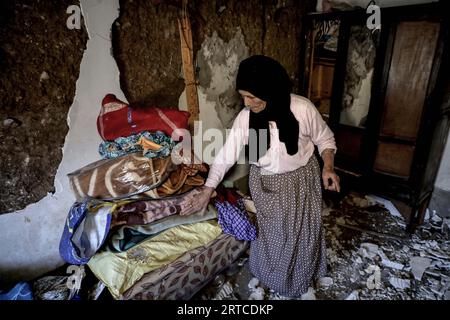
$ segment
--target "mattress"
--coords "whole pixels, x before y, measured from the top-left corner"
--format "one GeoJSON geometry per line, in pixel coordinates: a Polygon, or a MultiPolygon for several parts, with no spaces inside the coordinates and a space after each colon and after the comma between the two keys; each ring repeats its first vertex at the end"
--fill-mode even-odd
{"type": "Polygon", "coordinates": [[[127,300],[188,300],[219,273],[230,265],[248,249],[249,242],[236,240],[233,236],[223,233],[213,241],[208,244],[189,251],[184,254],[169,264],[147,273],[121,296],[120,299],[127,300]]]}

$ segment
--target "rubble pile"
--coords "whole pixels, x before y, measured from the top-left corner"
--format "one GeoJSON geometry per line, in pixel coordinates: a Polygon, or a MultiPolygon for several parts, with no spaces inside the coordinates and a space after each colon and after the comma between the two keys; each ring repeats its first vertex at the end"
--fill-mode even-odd
{"type": "MultiPolygon", "coordinates": [[[[434,213],[412,234],[407,233],[404,219],[388,211],[385,206],[377,202],[370,196],[363,197],[355,194],[348,194],[338,205],[325,207],[322,213],[327,245],[328,277],[322,278],[299,299],[308,300],[322,299],[353,300],[450,300],[450,219],[443,219],[434,213]]],[[[218,277],[223,280],[210,285],[199,295],[200,299],[234,300],[238,299],[261,300],[281,300],[288,299],[266,288],[251,276],[246,265],[247,258],[243,256],[238,263],[241,269],[229,275],[223,274],[218,277]]]]}
{"type": "Polygon", "coordinates": [[[382,206],[371,201],[370,197],[361,197],[351,194],[344,198],[336,209],[329,208],[323,209],[323,219],[327,244],[328,275],[334,282],[328,286],[318,285],[317,299],[369,299],[398,300],[448,299],[450,284],[450,248],[448,220],[434,215],[427,221],[413,234],[408,234],[405,230],[406,225],[403,218],[394,216],[382,206]]]}

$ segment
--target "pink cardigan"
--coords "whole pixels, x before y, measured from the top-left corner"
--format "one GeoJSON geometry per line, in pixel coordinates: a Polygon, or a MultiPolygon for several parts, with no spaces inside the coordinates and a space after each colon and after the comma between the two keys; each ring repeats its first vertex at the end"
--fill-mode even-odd
{"type": "MultiPolygon", "coordinates": [[[[336,145],[333,133],[324,121],[314,105],[306,98],[291,93],[291,110],[296,118],[299,122],[299,128],[298,153],[292,156],[288,154],[284,143],[280,142],[278,138],[278,132],[275,122],[269,122],[270,130],[271,146],[267,153],[254,164],[263,169],[262,174],[273,174],[289,172],[307,164],[314,151],[314,145],[317,145],[320,154],[326,149],[332,149],[336,152],[336,145]]],[[[244,107],[237,116],[230,131],[229,135],[224,145],[215,158],[213,163],[210,168],[208,178],[205,185],[211,187],[216,188],[223,178],[226,173],[236,162],[243,163],[243,153],[240,154],[243,146],[248,143],[249,137],[248,127],[250,110],[244,107]]]]}

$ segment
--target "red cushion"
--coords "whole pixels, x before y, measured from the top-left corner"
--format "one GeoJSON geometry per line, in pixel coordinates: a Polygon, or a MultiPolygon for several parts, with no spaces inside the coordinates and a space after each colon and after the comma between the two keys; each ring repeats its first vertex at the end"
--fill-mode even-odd
{"type": "Polygon", "coordinates": [[[97,125],[98,131],[103,140],[108,141],[112,141],[119,137],[124,137],[144,131],[154,132],[159,130],[170,136],[176,128],[189,130],[188,120],[190,116],[189,112],[180,110],[154,107],[140,108],[133,108],[126,103],[118,99],[112,94],[107,94],[102,101],[102,106],[97,121],[97,125]]]}

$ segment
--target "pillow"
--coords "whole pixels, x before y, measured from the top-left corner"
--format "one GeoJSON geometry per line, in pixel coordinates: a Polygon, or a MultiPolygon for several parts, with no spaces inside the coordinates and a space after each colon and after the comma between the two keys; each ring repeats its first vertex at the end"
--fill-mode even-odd
{"type": "Polygon", "coordinates": [[[99,133],[103,140],[108,141],[112,141],[120,137],[125,137],[145,131],[155,132],[160,130],[170,137],[175,129],[189,129],[188,121],[190,116],[190,112],[173,109],[153,107],[141,108],[135,108],[118,99],[112,94],[107,94],[102,101],[102,106],[97,121],[97,128],[99,133]]]}

